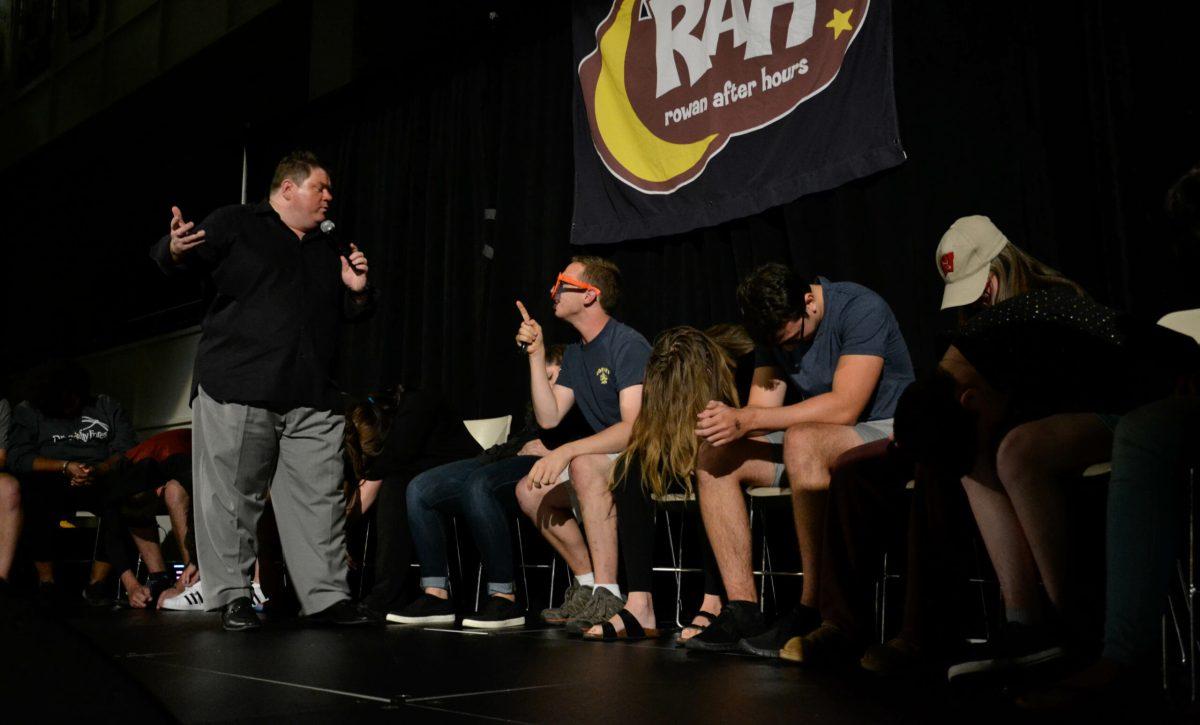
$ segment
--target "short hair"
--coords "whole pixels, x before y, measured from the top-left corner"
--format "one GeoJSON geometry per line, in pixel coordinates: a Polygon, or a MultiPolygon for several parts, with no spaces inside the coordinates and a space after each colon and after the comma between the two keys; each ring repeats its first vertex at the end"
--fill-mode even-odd
{"type": "Polygon", "coordinates": [[[787,323],[808,315],[804,298],[811,288],[810,283],[785,265],[778,263],[768,263],[757,268],[744,278],[737,288],[737,296],[745,328],[755,342],[765,346],[775,345],[778,331],[787,323]]]}
{"type": "Polygon", "coordinates": [[[602,308],[607,312],[611,313],[617,308],[621,294],[621,273],[617,265],[611,261],[597,256],[574,256],[570,261],[584,265],[583,280],[595,286],[601,290],[600,301],[602,308]]]}
{"type": "Polygon", "coordinates": [[[960,477],[969,473],[974,464],[977,452],[976,425],[976,414],[964,408],[959,401],[958,384],[950,373],[939,367],[932,373],[923,376],[908,386],[899,399],[894,413],[894,440],[897,450],[914,463],[939,473],[960,477]]]}
{"type": "Polygon", "coordinates": [[[561,366],[564,358],[565,350],[566,346],[560,343],[547,345],[545,355],[545,361],[547,365],[557,365],[561,366]]]}
{"type": "Polygon", "coordinates": [[[297,185],[301,185],[315,170],[325,168],[314,153],[304,150],[298,150],[290,153],[283,157],[276,166],[269,191],[272,193],[279,189],[285,179],[290,179],[297,185]]]}
{"type": "Polygon", "coordinates": [[[1169,216],[1192,235],[1200,238],[1200,163],[1192,168],[1173,184],[1166,196],[1165,207],[1169,216]]]}

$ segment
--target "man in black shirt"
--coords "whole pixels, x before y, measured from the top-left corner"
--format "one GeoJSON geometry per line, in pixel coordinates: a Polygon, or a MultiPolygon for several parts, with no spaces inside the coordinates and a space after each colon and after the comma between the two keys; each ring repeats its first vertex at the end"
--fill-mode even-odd
{"type": "Polygon", "coordinates": [[[370,619],[350,603],[345,564],[344,513],[340,492],[343,419],[330,373],[341,319],[361,318],[371,307],[366,258],[353,244],[344,250],[319,229],[332,198],[330,176],[311,153],[287,155],[276,168],[268,200],[257,205],[235,205],[217,209],[197,227],[174,208],[169,232],[152,249],[151,255],[166,274],[195,273],[207,275],[216,291],[205,317],[196,362],[193,396],[193,430],[196,536],[204,599],[211,608],[222,608],[225,629],[247,629],[259,626],[250,601],[256,525],[270,487],[284,553],[304,613],[337,624],[364,624],[370,619]]]}

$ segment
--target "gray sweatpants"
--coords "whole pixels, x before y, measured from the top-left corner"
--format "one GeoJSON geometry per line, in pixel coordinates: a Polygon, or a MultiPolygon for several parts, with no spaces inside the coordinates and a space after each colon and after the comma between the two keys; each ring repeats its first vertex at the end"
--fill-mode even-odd
{"type": "Polygon", "coordinates": [[[218,609],[238,597],[250,597],[253,568],[257,556],[256,527],[269,489],[285,560],[304,614],[313,614],[349,597],[344,536],[344,505],[340,488],[343,474],[342,457],[343,415],[302,406],[280,413],[248,405],[216,402],[201,389],[193,403],[193,461],[195,536],[203,596],[208,609],[218,609]]]}

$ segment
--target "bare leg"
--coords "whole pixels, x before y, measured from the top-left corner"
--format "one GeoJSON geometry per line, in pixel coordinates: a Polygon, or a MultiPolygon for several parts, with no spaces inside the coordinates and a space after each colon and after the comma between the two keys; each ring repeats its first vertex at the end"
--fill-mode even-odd
{"type": "Polygon", "coordinates": [[[189,530],[188,516],[191,506],[191,499],[185,488],[176,481],[172,480],[166,483],[163,493],[164,504],[167,508],[172,527],[172,531],[180,550],[185,566],[190,565],[192,561],[191,553],[187,544],[187,538],[189,530]]]}
{"type": "Polygon", "coordinates": [[[20,534],[22,521],[22,512],[20,504],[20,490],[18,481],[11,475],[0,473],[0,580],[5,580],[9,578],[20,534]]]}
{"type": "Polygon", "coordinates": [[[862,439],[851,426],[811,423],[794,426],[786,432],[784,447],[784,461],[792,495],[793,513],[803,570],[801,604],[816,609],[820,550],[832,463],[843,453],[863,443],[862,439]]]}
{"type": "Polygon", "coordinates": [[[567,563],[573,574],[581,575],[593,572],[591,559],[582,533],[572,513],[569,495],[561,484],[533,489],[527,477],[520,480],[516,487],[516,498],[521,509],[537,526],[541,534],[567,563]]]}
{"type": "Polygon", "coordinates": [[[604,454],[577,456],[569,465],[571,483],[578,498],[585,535],[597,585],[616,583],[618,563],[617,520],[609,480],[612,461],[604,454]]]}
{"type": "Polygon", "coordinates": [[[358,489],[358,511],[359,515],[367,513],[371,507],[375,500],[382,484],[382,480],[362,480],[358,489]]]}
{"type": "Polygon", "coordinates": [[[989,557],[996,572],[1004,605],[1009,612],[1023,611],[1027,616],[1037,619],[1041,617],[1041,601],[1038,589],[1036,566],[1011,502],[1000,487],[993,474],[990,480],[977,470],[961,480],[989,557]]]}
{"type": "Polygon", "coordinates": [[[1016,427],[1004,437],[997,454],[997,473],[1026,539],[1049,599],[1060,612],[1073,612],[1078,603],[1080,592],[1071,582],[1068,512],[1062,480],[1069,475],[1077,475],[1090,465],[1108,460],[1112,450],[1112,432],[1093,414],[1065,414],[1052,416],[1016,427]]]}
{"type": "Polygon", "coordinates": [[[769,486],[774,482],[775,460],[780,453],[779,447],[760,440],[742,439],[728,445],[714,448],[706,444],[702,446],[696,473],[701,513],[707,535],[720,571],[728,600],[757,602],[757,593],[754,586],[749,523],[742,485],[769,486]]]}
{"type": "Polygon", "coordinates": [[[154,573],[165,571],[165,563],[161,548],[159,544],[157,527],[130,527],[130,531],[137,549],[149,572],[154,573]]]}
{"type": "MultiPolygon", "coordinates": [[[[707,612],[715,616],[719,615],[723,607],[720,596],[707,594],[703,598],[699,611],[707,612]]],[[[700,633],[702,630],[690,625],[684,627],[679,634],[679,640],[683,642],[700,633]]],[[[692,619],[692,625],[707,625],[711,621],[705,617],[697,616],[692,619]]]]}

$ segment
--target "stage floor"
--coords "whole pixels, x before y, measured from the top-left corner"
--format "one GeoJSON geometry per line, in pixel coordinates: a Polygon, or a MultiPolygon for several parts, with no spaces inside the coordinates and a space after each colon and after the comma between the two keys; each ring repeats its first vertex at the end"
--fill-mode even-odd
{"type": "MultiPolygon", "coordinates": [[[[357,629],[308,628],[294,622],[272,623],[253,633],[222,632],[216,614],[126,611],[76,612],[65,617],[71,633],[64,633],[132,677],[134,690],[142,689],[179,722],[285,722],[290,724],[347,721],[576,723],[677,721],[693,723],[770,722],[886,723],[946,721],[1009,722],[1017,715],[998,700],[953,693],[936,678],[886,684],[864,673],[825,673],[737,654],[698,654],[675,648],[672,642],[596,643],[570,638],[561,630],[535,627],[481,634],[452,630],[396,627],[357,629]]],[[[152,703],[134,722],[154,721],[152,703]]]]}

